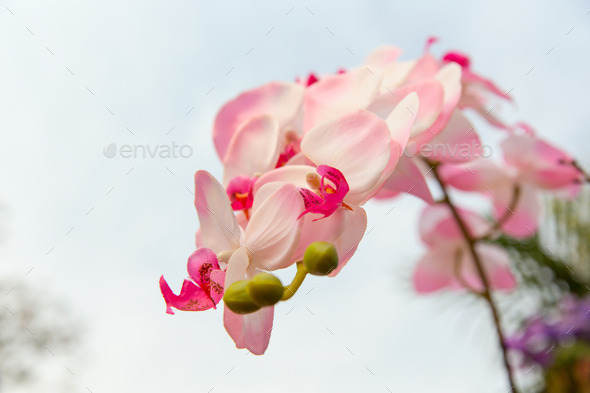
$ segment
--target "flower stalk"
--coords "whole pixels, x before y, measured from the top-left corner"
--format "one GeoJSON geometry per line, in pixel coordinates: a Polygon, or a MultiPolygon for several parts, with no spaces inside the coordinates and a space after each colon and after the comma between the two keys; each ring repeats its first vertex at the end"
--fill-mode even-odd
{"type": "Polygon", "coordinates": [[[505,343],[505,334],[502,327],[498,308],[493,298],[489,279],[485,271],[480,257],[476,250],[475,246],[479,240],[471,235],[464,220],[461,217],[457,209],[450,198],[446,185],[441,178],[437,170],[438,165],[434,164],[432,172],[443,193],[442,202],[448,206],[468,246],[468,249],[473,259],[478,274],[482,282],[483,288],[479,295],[486,301],[491,311],[501,350],[504,366],[506,370],[512,393],[518,393],[518,389],[514,381],[514,377],[510,365],[508,357],[508,349],[505,343]]]}
{"type": "Polygon", "coordinates": [[[289,285],[285,286],[282,298],[280,299],[283,301],[290,299],[297,291],[303,282],[308,273],[306,268],[302,261],[298,261],[296,265],[297,267],[297,271],[295,276],[293,280],[289,285]]]}

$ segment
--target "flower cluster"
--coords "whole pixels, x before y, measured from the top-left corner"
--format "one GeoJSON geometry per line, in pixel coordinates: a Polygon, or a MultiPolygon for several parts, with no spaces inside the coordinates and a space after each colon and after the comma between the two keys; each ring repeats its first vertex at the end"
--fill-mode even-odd
{"type": "Polygon", "coordinates": [[[556,314],[547,316],[543,315],[536,316],[528,320],[520,332],[506,340],[507,346],[516,352],[521,354],[523,358],[523,365],[538,364],[546,368],[552,365],[560,348],[565,345],[569,346],[576,342],[584,343],[586,346],[590,345],[590,297],[579,299],[568,298],[564,300],[556,314]]]}
{"type": "MultiPolygon", "coordinates": [[[[430,42],[424,54],[416,60],[399,60],[402,51],[389,45],[375,50],[358,68],[320,76],[314,74],[294,82],[275,82],[244,92],[223,106],[214,121],[213,142],[224,169],[222,183],[204,170],[195,174],[195,204],[200,223],[196,250],[188,260],[189,279],[184,281],[179,295],[174,294],[162,276],[159,283],[168,310],[199,311],[214,308],[224,298],[224,326],[237,345],[259,355],[267,349],[272,328],[274,305],[291,297],[307,273],[335,277],[355,253],[368,225],[364,204],[373,198],[385,199],[409,192],[429,203],[421,219],[422,237],[431,250],[418,264],[415,280],[418,291],[429,291],[445,287],[481,287],[481,281],[450,209],[435,202],[426,179],[434,174],[445,184],[465,191],[491,192],[495,215],[503,218],[507,207],[515,215],[492,225],[475,213],[462,209],[458,214],[465,219],[464,226],[475,238],[499,230],[522,237],[535,228],[538,205],[533,201],[536,189],[548,189],[574,193],[581,176],[569,157],[529,133],[504,123],[487,109],[491,98],[510,100],[494,83],[472,71],[468,57],[453,51],[438,59],[429,52],[430,42]],[[504,167],[482,157],[479,136],[464,112],[470,110],[480,114],[491,124],[507,132],[504,167]],[[270,271],[297,266],[294,282],[285,287],[270,271]],[[455,154],[458,146],[470,146],[468,154],[455,154]],[[513,195],[518,195],[518,202],[512,206],[513,195]]],[[[504,251],[492,245],[477,245],[495,287],[505,289],[515,286],[504,251]]]]}

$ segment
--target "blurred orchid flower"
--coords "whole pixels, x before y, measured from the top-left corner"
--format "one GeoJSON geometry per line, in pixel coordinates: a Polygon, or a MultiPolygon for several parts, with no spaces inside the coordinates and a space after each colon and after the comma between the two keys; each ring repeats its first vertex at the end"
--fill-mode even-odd
{"type": "Polygon", "coordinates": [[[492,125],[503,129],[510,130],[511,128],[492,112],[494,107],[489,108],[488,104],[490,95],[498,97],[504,100],[511,101],[512,99],[508,93],[503,91],[492,81],[472,71],[470,58],[466,55],[457,51],[451,51],[443,55],[442,61],[447,64],[452,63],[460,65],[463,71],[462,76],[463,93],[458,104],[459,109],[470,108],[474,110],[492,125]]]}
{"type": "Polygon", "coordinates": [[[582,174],[572,165],[573,159],[560,150],[533,135],[509,135],[502,143],[505,161],[504,165],[500,165],[490,159],[482,158],[465,164],[453,165],[446,164],[441,166],[440,173],[445,183],[460,190],[481,193],[493,202],[495,219],[501,221],[501,228],[503,232],[516,238],[525,238],[534,235],[538,225],[541,208],[538,195],[539,190],[552,191],[562,195],[575,196],[579,191],[582,181],[582,174]]]}
{"type": "MultiPolygon", "coordinates": [[[[414,288],[421,293],[426,293],[436,291],[444,288],[455,289],[468,289],[479,291],[483,290],[483,285],[467,243],[449,208],[443,204],[425,207],[420,219],[420,232],[423,242],[430,248],[427,252],[419,261],[414,274],[414,288]]],[[[492,288],[500,290],[511,290],[517,285],[509,266],[509,256],[503,248],[491,244],[477,243],[475,249],[492,288]]],[[[457,210],[471,235],[476,238],[486,233],[490,226],[483,217],[464,209],[457,210]]]]}

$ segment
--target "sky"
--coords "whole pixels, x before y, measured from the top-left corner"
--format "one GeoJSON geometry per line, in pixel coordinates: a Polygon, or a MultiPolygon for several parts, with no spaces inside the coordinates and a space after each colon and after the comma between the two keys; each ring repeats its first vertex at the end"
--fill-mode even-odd
{"type": "MultiPolygon", "coordinates": [[[[326,73],[359,65],[371,50],[386,43],[403,47],[406,60],[421,55],[426,38],[439,36],[434,54],[457,48],[471,55],[474,70],[491,77],[514,96],[516,104],[496,108],[510,121],[527,120],[543,136],[584,159],[588,151],[587,127],[590,78],[590,8],[577,2],[493,1],[374,1],[303,3],[284,1],[174,1],[148,0],[56,1],[0,0],[0,205],[3,211],[0,275],[6,279],[23,282],[61,300],[86,327],[84,355],[68,365],[59,357],[45,359],[46,370],[61,370],[77,391],[134,393],[185,392],[397,392],[507,392],[490,316],[484,305],[462,294],[442,293],[426,297],[415,294],[410,286],[413,266],[423,250],[418,237],[417,218],[423,203],[411,197],[368,205],[369,231],[354,258],[336,279],[308,278],[295,298],[277,307],[270,348],[262,358],[237,349],[222,327],[221,310],[168,316],[156,282],[162,273],[176,287],[184,277],[198,224],[193,205],[193,173],[204,168],[219,177],[222,169],[210,140],[213,118],[223,103],[245,90],[275,80],[292,80],[311,71],[326,73]],[[113,143],[117,146],[190,146],[190,157],[105,157],[105,149],[113,143]]],[[[475,118],[473,123],[494,142],[499,136],[475,118]]],[[[49,392],[52,385],[42,378],[32,392],[49,392]]],[[[293,270],[279,273],[287,281],[293,270]]]]}

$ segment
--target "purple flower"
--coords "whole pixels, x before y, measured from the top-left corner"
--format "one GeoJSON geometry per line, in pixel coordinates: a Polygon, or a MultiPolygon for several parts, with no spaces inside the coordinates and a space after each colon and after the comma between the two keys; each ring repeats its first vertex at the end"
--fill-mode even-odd
{"type": "Polygon", "coordinates": [[[537,363],[547,368],[553,361],[553,355],[555,351],[555,347],[568,342],[579,341],[590,343],[590,296],[582,299],[569,298],[563,301],[556,314],[551,316],[541,315],[535,316],[528,320],[520,332],[506,340],[507,347],[523,355],[525,364],[537,363]]]}

